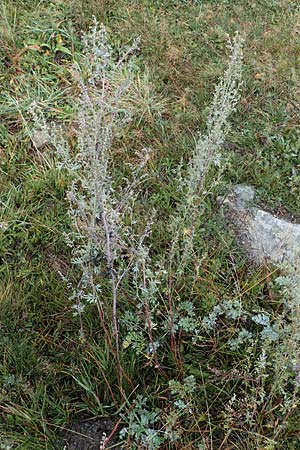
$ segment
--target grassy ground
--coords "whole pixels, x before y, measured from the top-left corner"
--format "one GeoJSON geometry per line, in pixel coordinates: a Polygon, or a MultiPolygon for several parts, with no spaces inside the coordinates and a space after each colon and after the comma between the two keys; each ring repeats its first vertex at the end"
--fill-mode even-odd
{"type": "MultiPolygon", "coordinates": [[[[114,46],[129,44],[136,36],[141,36],[141,49],[137,59],[140,70],[135,99],[138,113],[124,135],[114,143],[115,163],[133,158],[134,151],[148,146],[153,149],[146,201],[159,211],[153,234],[154,245],[162,249],[166,241],[165,223],[177,198],[172,172],[182,157],[186,161],[192,151],[197,130],[203,130],[214,85],[223,72],[228,56],[226,41],[237,30],[245,35],[244,87],[238,111],[232,119],[233,126],[224,148],[228,156],[225,173],[206,203],[205,222],[199,238],[203,259],[198,281],[192,287],[187,276],[187,283],[176,287],[178,296],[188,299],[192,293],[197,305],[197,314],[206,315],[219,300],[238,297],[251,311],[262,307],[274,312],[280,303],[272,289],[271,269],[250,270],[230,231],[225,226],[215,198],[237,183],[250,183],[257,189],[259,201],[267,209],[281,216],[300,218],[300,148],[299,118],[300,12],[297,1],[286,0],[188,1],[154,0],[18,1],[2,0],[0,33],[0,73],[2,88],[0,96],[0,264],[0,448],[27,450],[54,449],[62,427],[83,411],[95,416],[114,415],[116,407],[103,379],[105,373],[119,407],[122,401],[117,390],[117,373],[92,310],[84,317],[89,344],[78,342],[78,322],[70,312],[71,302],[58,274],[70,271],[70,255],[63,238],[63,231],[68,230],[65,196],[68,180],[64,173],[56,169],[55,156],[50,146],[35,149],[29,136],[28,108],[34,99],[42,106],[49,120],[58,121],[72,129],[76,88],[70,70],[82,51],[80,32],[89,28],[93,14],[107,26],[114,46]]],[[[260,409],[252,427],[244,427],[244,415],[249,393],[258,389],[255,380],[246,379],[253,363],[248,352],[229,352],[223,343],[233,331],[224,326],[195,348],[184,335],[179,343],[183,358],[183,375],[172,362],[169,347],[164,356],[169,379],[195,375],[198,388],[194,406],[198,412],[192,426],[182,422],[183,436],[180,444],[161,448],[254,449],[300,449],[299,409],[283,417],[276,416],[277,407],[283,400],[279,397],[270,399],[271,406],[260,409]],[[233,414],[235,421],[226,420],[225,408],[234,393],[246,401],[233,414]],[[277,444],[272,444],[272,429],[285,419],[287,423],[277,437],[277,444]]],[[[124,355],[125,370],[136,383],[124,387],[129,401],[139,392],[148,397],[149,403],[164,408],[165,381],[145,359],[136,357],[130,350],[124,355]]]]}

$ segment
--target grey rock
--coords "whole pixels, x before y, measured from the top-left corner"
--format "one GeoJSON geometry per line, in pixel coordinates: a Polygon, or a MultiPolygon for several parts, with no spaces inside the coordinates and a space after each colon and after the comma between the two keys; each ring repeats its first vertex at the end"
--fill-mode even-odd
{"type": "Polygon", "coordinates": [[[300,261],[300,225],[278,218],[254,205],[255,191],[253,187],[244,185],[236,185],[223,202],[227,216],[233,226],[239,239],[253,262],[259,264],[270,263],[288,269],[289,267],[294,268],[300,261]]]}

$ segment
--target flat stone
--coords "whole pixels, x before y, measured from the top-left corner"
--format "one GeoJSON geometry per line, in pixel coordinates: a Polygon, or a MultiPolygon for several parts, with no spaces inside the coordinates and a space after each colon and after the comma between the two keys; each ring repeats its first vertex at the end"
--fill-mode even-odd
{"type": "Polygon", "coordinates": [[[222,202],[225,208],[226,215],[233,226],[238,237],[252,261],[258,264],[270,263],[286,269],[293,268],[300,263],[300,225],[292,223],[286,220],[280,219],[254,205],[255,191],[253,187],[244,185],[236,185],[229,195],[222,202]]]}

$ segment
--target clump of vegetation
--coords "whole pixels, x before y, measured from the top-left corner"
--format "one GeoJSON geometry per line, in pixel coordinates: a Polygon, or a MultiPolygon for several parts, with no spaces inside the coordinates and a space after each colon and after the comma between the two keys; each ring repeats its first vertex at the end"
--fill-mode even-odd
{"type": "MultiPolygon", "coordinates": [[[[230,43],[223,27],[234,37],[231,15],[247,17],[247,24],[266,20],[264,7],[240,4],[231,7],[225,2],[152,2],[158,22],[151,23],[148,1],[139,3],[139,12],[131,10],[127,1],[121,2],[110,16],[110,2],[103,2],[99,18],[112,26],[114,36],[96,22],[79,40],[77,31],[87,23],[83,15],[74,20],[77,0],[44,8],[52,8],[51,26],[44,28],[44,13],[26,28],[24,43],[16,32],[21,16],[28,24],[31,18],[25,7],[18,19],[9,0],[4,9],[6,44],[2,60],[13,80],[5,80],[5,126],[0,129],[2,145],[8,148],[1,161],[3,176],[0,225],[2,239],[0,297],[4,303],[0,317],[1,449],[61,449],[59,436],[77,416],[110,417],[115,424],[96,446],[108,450],[117,439],[123,449],[257,449],[296,448],[299,438],[299,306],[299,268],[250,268],[219,213],[217,199],[231,182],[256,181],[261,198],[284,187],[274,179],[269,186],[265,175],[270,166],[279,171],[282,142],[289,142],[290,130],[279,129],[275,114],[266,129],[254,114],[268,87],[260,66],[253,75],[249,63],[255,41],[246,44],[246,88],[242,83],[242,40],[237,33],[230,43]],[[26,113],[33,98],[37,101],[33,113],[35,131],[31,131],[26,113]],[[133,20],[142,43],[126,29],[133,20]],[[252,154],[243,154],[250,137],[254,143],[252,154]],[[172,27],[179,12],[181,32],[172,27]],[[70,17],[76,28],[57,18],[70,17]],[[223,24],[213,27],[214,16],[223,24]],[[229,59],[227,70],[220,61],[229,59]],[[273,149],[267,160],[261,157],[273,149]],[[213,98],[210,108],[203,108],[213,98]]],[[[284,173],[292,186],[290,210],[296,212],[297,161],[293,144],[285,152],[284,173]]],[[[90,14],[97,8],[92,0],[84,6],[90,14]]],[[[277,8],[272,10],[272,26],[277,26],[277,8]]],[[[292,23],[295,15],[286,18],[292,23]]]]}

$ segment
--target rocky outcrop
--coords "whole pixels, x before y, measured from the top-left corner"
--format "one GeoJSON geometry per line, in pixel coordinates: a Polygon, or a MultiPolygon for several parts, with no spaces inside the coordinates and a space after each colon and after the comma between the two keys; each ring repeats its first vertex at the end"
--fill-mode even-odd
{"type": "Polygon", "coordinates": [[[223,202],[227,217],[234,228],[239,240],[246,250],[252,261],[258,264],[270,263],[282,267],[289,268],[293,268],[300,263],[300,225],[278,218],[271,214],[259,208],[254,204],[255,196],[255,191],[253,187],[244,185],[236,185],[223,202]]]}

